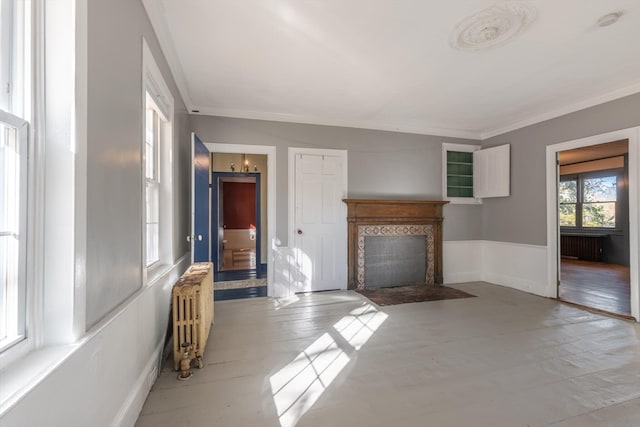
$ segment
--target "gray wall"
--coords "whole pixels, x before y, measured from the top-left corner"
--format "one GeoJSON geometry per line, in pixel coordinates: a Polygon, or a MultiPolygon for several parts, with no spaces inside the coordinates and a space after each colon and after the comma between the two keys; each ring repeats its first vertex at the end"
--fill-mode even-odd
{"type": "MultiPolygon", "coordinates": [[[[478,143],[478,141],[431,136],[349,128],[287,123],[195,115],[190,118],[193,129],[204,142],[215,143],[250,144],[275,146],[277,151],[276,157],[277,213],[277,237],[283,245],[287,245],[288,147],[340,149],[348,150],[348,196],[354,198],[365,198],[372,197],[383,198],[442,199],[442,155],[441,142],[458,143],[478,143]]],[[[473,240],[482,238],[482,215],[480,206],[460,205],[447,205],[445,209],[444,240],[473,240]]]]}
{"type": "Polygon", "coordinates": [[[113,0],[109,1],[89,1],[88,6],[88,108],[87,177],[87,294],[86,319],[88,328],[141,287],[142,243],[142,205],[144,201],[142,190],[141,144],[143,121],[142,86],[142,37],[146,40],[175,98],[174,135],[174,188],[177,193],[178,208],[175,213],[175,254],[179,256],[188,251],[184,238],[187,234],[189,174],[189,119],[141,1],[113,0]]]}
{"type": "Polygon", "coordinates": [[[546,245],[546,146],[554,144],[640,125],[640,94],[636,94],[593,107],[504,134],[482,141],[483,148],[507,143],[511,143],[511,197],[487,199],[483,201],[483,218],[482,235],[485,240],[541,245],[546,245]]]}

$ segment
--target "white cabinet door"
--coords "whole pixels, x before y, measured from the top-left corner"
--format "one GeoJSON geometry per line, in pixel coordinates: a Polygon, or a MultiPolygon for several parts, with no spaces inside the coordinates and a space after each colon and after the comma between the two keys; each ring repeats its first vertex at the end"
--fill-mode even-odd
{"type": "Polygon", "coordinates": [[[480,150],[473,152],[473,185],[475,198],[502,197],[510,196],[510,145],[506,144],[499,146],[480,150]]]}

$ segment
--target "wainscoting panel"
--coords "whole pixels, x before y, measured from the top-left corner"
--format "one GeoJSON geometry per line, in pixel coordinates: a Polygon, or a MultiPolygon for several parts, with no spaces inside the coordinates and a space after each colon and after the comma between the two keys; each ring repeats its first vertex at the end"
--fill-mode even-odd
{"type": "Polygon", "coordinates": [[[484,242],[480,240],[471,240],[467,241],[444,241],[443,246],[443,264],[444,284],[469,282],[482,280],[483,264],[483,254],[484,242]]]}
{"type": "Polygon", "coordinates": [[[443,262],[445,283],[460,283],[480,280],[520,290],[541,296],[556,297],[556,288],[551,284],[547,284],[546,274],[547,250],[546,246],[542,246],[480,240],[470,241],[444,241],[444,258],[443,262]]]}
{"type": "Polygon", "coordinates": [[[546,297],[556,297],[556,287],[547,283],[547,247],[543,246],[491,241],[483,241],[483,280],[491,283],[505,286],[546,297]]]}

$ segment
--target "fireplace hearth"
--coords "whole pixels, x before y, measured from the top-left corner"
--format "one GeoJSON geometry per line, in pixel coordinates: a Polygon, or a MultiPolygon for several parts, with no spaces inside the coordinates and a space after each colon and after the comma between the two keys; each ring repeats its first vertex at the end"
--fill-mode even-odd
{"type": "Polygon", "coordinates": [[[349,289],[362,289],[421,284],[426,285],[441,285],[443,281],[442,272],[442,207],[447,201],[404,200],[343,199],[348,207],[348,246],[349,289]]]}

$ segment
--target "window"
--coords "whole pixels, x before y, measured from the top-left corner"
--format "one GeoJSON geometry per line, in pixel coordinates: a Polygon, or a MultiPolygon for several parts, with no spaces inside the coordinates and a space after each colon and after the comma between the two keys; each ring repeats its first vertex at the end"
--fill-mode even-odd
{"type": "Polygon", "coordinates": [[[622,178],[622,172],[610,170],[604,171],[578,174],[574,175],[562,176],[559,186],[559,222],[561,227],[570,227],[586,229],[604,228],[612,229],[616,228],[616,214],[618,199],[618,180],[622,178]]]}
{"type": "Polygon", "coordinates": [[[25,338],[26,302],[26,208],[27,122],[0,109],[0,275],[3,287],[0,291],[0,352],[25,338]]]}
{"type": "Polygon", "coordinates": [[[570,180],[561,181],[559,187],[559,218],[560,226],[565,226],[576,227],[577,197],[577,179],[568,179],[570,180]]]}
{"type": "Polygon", "coordinates": [[[144,121],[143,148],[142,146],[143,161],[144,191],[145,198],[143,206],[143,240],[144,244],[143,253],[145,267],[149,270],[165,264],[169,264],[173,261],[172,246],[172,229],[173,215],[171,158],[172,160],[172,127],[171,118],[173,114],[173,99],[169,90],[165,83],[149,49],[145,41],[143,45],[144,121]]]}
{"type": "Polygon", "coordinates": [[[156,106],[151,99],[150,95],[147,92],[147,101],[145,135],[145,200],[146,222],[145,226],[146,236],[146,266],[148,267],[159,261],[159,241],[160,195],[159,158],[160,139],[163,123],[156,106]]]}
{"type": "Polygon", "coordinates": [[[586,178],[582,180],[582,228],[588,227],[615,228],[616,224],[617,179],[617,176],[607,176],[591,178],[586,178]]]}
{"type": "Polygon", "coordinates": [[[27,321],[27,219],[28,175],[29,119],[30,70],[28,61],[30,45],[28,35],[30,31],[28,3],[14,0],[0,0],[0,212],[0,353],[25,339],[27,335],[26,327],[27,321]]]}

